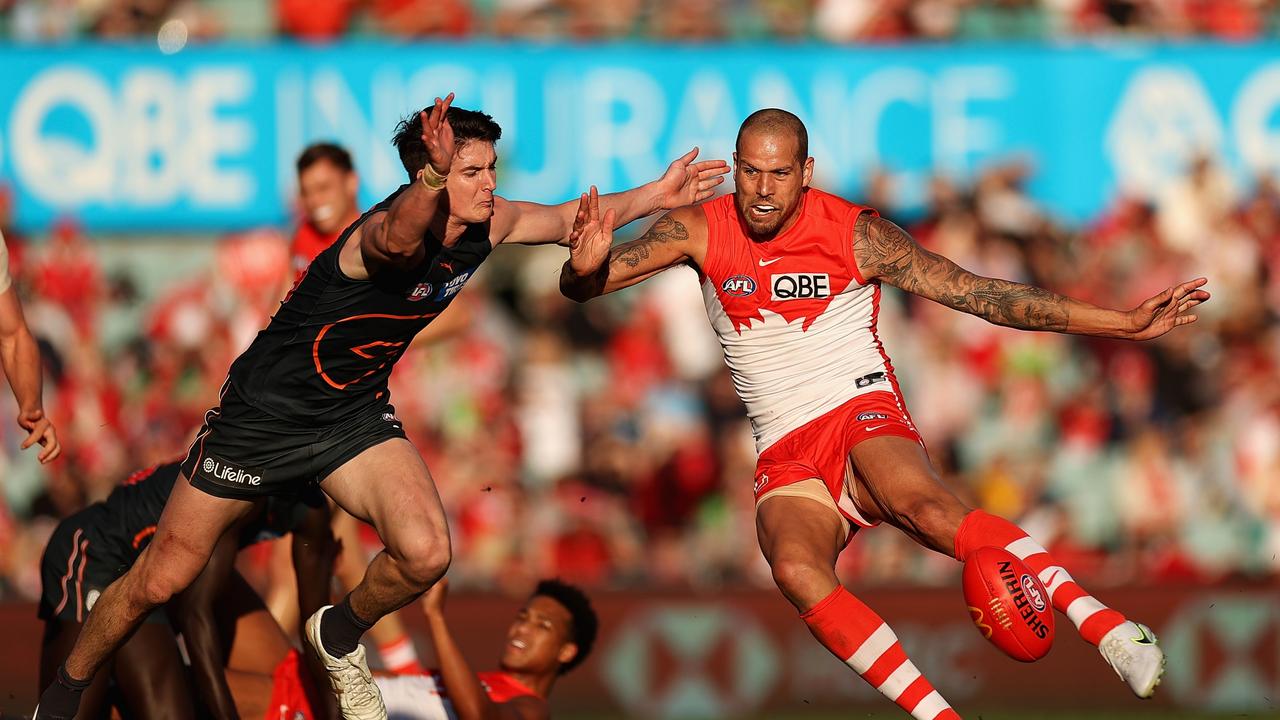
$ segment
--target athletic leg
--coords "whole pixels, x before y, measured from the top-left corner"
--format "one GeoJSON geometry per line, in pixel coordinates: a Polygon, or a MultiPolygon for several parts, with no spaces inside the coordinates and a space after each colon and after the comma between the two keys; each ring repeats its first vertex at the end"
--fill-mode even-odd
{"type": "Polygon", "coordinates": [[[870,684],[918,720],[958,720],[959,716],[906,656],[892,630],[879,616],[840,585],[834,571],[835,561],[845,542],[845,529],[834,509],[806,497],[765,496],[757,510],[757,531],[762,550],[771,567],[775,581],[784,595],[801,613],[801,617],[817,640],[870,684]]]}
{"type": "Polygon", "coordinates": [[[1153,692],[1163,668],[1163,654],[1141,626],[1127,621],[1121,613],[1109,608],[1083,590],[1054,558],[1015,524],[985,512],[968,508],[942,484],[921,445],[897,436],[872,438],[856,445],[850,454],[855,474],[855,501],[862,513],[895,526],[922,545],[964,561],[970,552],[985,546],[1003,547],[1022,559],[1043,582],[1056,609],[1068,617],[1086,641],[1100,648],[1108,661],[1137,694],[1146,698],[1153,692]]]}
{"type": "Polygon", "coordinates": [[[353,614],[367,626],[414,600],[445,574],[451,557],[447,521],[433,481],[417,450],[405,439],[393,438],[365,450],[322,481],[321,488],[350,514],[372,524],[385,545],[369,564],[362,579],[351,591],[346,600],[353,614]]]}
{"type": "MultiPolygon", "coordinates": [[[[415,647],[398,615],[393,613],[385,616],[374,624],[369,633],[378,650],[384,666],[392,672],[399,673],[415,672],[421,670],[415,647]]],[[[359,521],[341,508],[335,508],[332,514],[332,527],[334,535],[342,545],[342,551],[336,562],[334,574],[344,589],[349,592],[357,586],[363,578],[367,564],[367,557],[362,551],[359,533],[359,521]]]]}
{"type": "MultiPolygon", "coordinates": [[[[40,662],[40,688],[47,688],[56,681],[58,671],[73,647],[82,627],[79,623],[69,622],[54,618],[46,621],[42,642],[40,662]]],[[[101,717],[107,708],[107,696],[111,678],[110,665],[106,671],[98,673],[89,687],[84,690],[81,699],[79,711],[76,716],[77,720],[84,720],[101,717]]]]}
{"type": "Polygon", "coordinates": [[[142,720],[181,720],[196,717],[191,690],[173,631],[167,624],[143,623],[116,655],[115,679],[124,696],[130,717],[142,720]]]}
{"type": "Polygon", "coordinates": [[[216,497],[197,490],[180,475],[168,500],[151,543],[127,573],[109,586],[98,599],[64,665],[58,680],[47,688],[41,699],[39,718],[71,717],[79,703],[79,685],[90,679],[127,639],[149,613],[190,584],[203,568],[222,533],[251,508],[250,502],[216,497]]]}

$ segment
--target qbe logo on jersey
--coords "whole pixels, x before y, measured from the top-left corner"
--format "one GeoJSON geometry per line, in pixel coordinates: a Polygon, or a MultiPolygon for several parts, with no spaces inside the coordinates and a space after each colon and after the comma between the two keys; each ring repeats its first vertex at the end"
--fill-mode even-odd
{"type": "Polygon", "coordinates": [[[830,296],[830,285],[828,273],[785,273],[771,276],[772,301],[825,298],[830,296]]]}

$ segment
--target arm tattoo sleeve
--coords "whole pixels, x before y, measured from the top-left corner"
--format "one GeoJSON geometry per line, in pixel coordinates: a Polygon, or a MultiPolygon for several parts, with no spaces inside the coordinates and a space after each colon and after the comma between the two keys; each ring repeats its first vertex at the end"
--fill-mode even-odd
{"type": "Polygon", "coordinates": [[[668,215],[664,215],[637,240],[620,245],[611,250],[609,263],[625,265],[632,270],[649,258],[651,246],[669,242],[681,242],[687,240],[689,236],[687,228],[681,223],[668,215]]]}
{"type": "Polygon", "coordinates": [[[1030,330],[1067,331],[1071,299],[1044,289],[1015,282],[979,276],[965,270],[946,258],[921,247],[907,233],[890,221],[865,213],[856,221],[854,233],[854,252],[857,263],[866,274],[880,278],[892,285],[952,308],[975,315],[995,324],[1030,330]]]}

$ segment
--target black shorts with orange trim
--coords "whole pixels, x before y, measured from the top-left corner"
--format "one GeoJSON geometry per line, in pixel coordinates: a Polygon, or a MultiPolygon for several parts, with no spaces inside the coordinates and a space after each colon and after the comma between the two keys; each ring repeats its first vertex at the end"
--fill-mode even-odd
{"type": "MultiPolygon", "coordinates": [[[[118,547],[129,540],[110,536],[115,528],[107,508],[99,502],[59,522],[48,542],[41,560],[42,591],[37,608],[37,617],[46,621],[55,619],[66,622],[82,623],[99,596],[113,582],[127,572],[133,560],[119,553],[118,547]]],[[[167,617],[161,608],[147,616],[146,622],[167,622],[167,617]]]]}
{"type": "Polygon", "coordinates": [[[205,421],[182,465],[183,473],[197,489],[217,497],[250,500],[272,495],[296,495],[308,485],[318,483],[364,450],[390,439],[407,437],[392,405],[385,402],[376,402],[354,410],[343,421],[330,425],[308,424],[280,417],[252,405],[244,400],[231,383],[227,383],[222,394],[220,406],[207,412],[205,421]]]}

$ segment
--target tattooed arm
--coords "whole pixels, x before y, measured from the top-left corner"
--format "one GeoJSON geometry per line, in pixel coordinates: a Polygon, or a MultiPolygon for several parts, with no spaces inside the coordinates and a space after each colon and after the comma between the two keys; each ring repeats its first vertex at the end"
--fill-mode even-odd
{"type": "Polygon", "coordinates": [[[965,270],[946,258],[921,247],[907,233],[890,221],[865,213],[857,219],[854,231],[854,253],[859,269],[866,280],[877,279],[949,307],[975,315],[995,324],[1027,330],[1042,330],[1103,337],[1143,340],[1160,336],[1177,326],[1194,322],[1196,317],[1185,312],[1209,299],[1209,293],[1200,289],[1208,280],[1201,278],[1168,288],[1130,311],[1106,309],[1034,286],[976,275],[965,270]]]}
{"type": "Polygon", "coordinates": [[[565,296],[579,302],[636,284],[668,268],[691,262],[700,264],[705,254],[706,240],[706,220],[702,210],[695,206],[681,207],[664,214],[638,239],[612,248],[613,209],[600,215],[599,197],[593,193],[582,197],[574,228],[569,238],[570,257],[561,270],[560,289],[565,296]]]}

